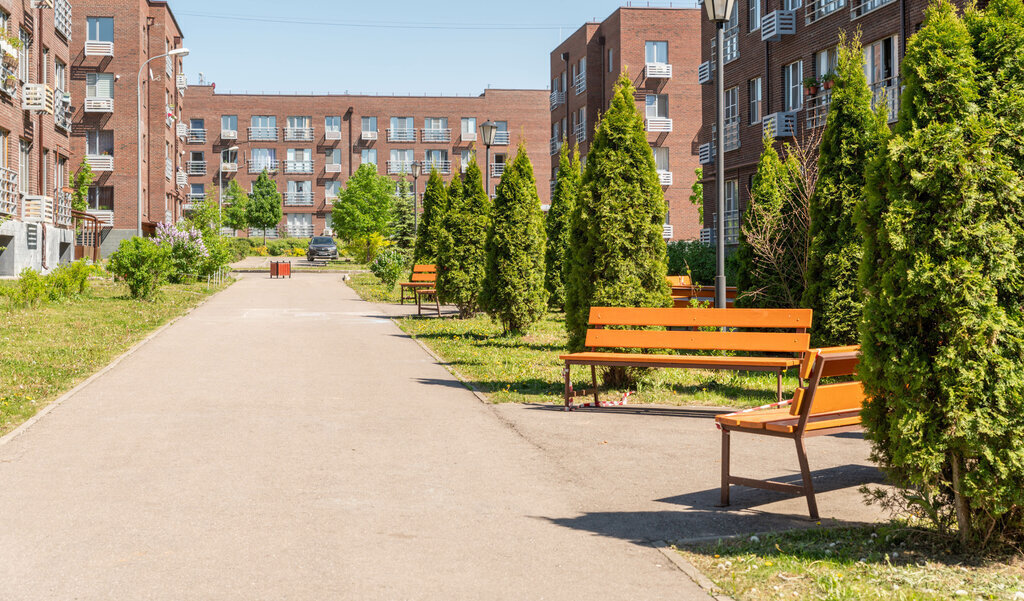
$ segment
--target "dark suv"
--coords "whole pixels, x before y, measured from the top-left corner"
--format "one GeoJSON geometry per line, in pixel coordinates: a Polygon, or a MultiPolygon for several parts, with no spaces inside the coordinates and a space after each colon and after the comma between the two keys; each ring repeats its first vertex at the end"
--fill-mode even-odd
{"type": "Polygon", "coordinates": [[[332,237],[322,236],[312,237],[306,254],[307,260],[311,262],[318,259],[338,259],[338,250],[335,242],[332,237]]]}

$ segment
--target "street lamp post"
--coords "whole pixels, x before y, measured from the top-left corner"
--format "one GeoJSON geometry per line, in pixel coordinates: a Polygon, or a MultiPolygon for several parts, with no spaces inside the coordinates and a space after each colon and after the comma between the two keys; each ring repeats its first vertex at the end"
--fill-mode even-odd
{"type": "Polygon", "coordinates": [[[715,289],[715,307],[721,309],[726,307],[725,244],[725,188],[724,141],[725,137],[724,88],[724,28],[734,8],[734,0],[703,0],[709,20],[716,24],[716,81],[717,125],[718,139],[715,145],[716,193],[717,198],[716,207],[716,266],[715,289]]]}
{"type": "Polygon", "coordinates": [[[137,202],[137,235],[142,237],[142,214],[143,192],[143,183],[142,162],[143,156],[142,133],[143,124],[142,119],[142,75],[148,64],[155,60],[169,56],[187,56],[190,51],[186,48],[177,48],[165,53],[151,58],[144,62],[140,68],[137,79],[137,188],[138,195],[137,202]]]}
{"type": "MultiPolygon", "coordinates": [[[[236,153],[240,150],[237,145],[221,151],[221,158],[218,175],[219,179],[218,209],[219,211],[219,220],[223,220],[223,183],[224,161],[224,152],[228,153],[229,158],[232,152],[236,153]]],[[[237,153],[235,159],[236,166],[237,164],[237,153]]]]}
{"type": "Polygon", "coordinates": [[[418,178],[422,171],[422,164],[418,161],[413,161],[411,165],[411,169],[414,180],[414,188],[413,192],[414,200],[414,237],[418,235],[418,178]]]}
{"type": "Polygon", "coordinates": [[[480,126],[482,140],[486,148],[485,159],[486,185],[486,193],[490,198],[490,148],[494,143],[498,127],[493,121],[488,120],[480,126]]]}

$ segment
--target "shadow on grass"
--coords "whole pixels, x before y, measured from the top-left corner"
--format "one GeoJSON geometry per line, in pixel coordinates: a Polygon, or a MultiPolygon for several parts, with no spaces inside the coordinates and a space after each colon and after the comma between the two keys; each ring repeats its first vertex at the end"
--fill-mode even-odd
{"type": "Polygon", "coordinates": [[[564,345],[556,343],[536,343],[526,342],[519,338],[502,337],[472,332],[454,334],[449,332],[441,332],[437,333],[421,333],[416,335],[417,338],[425,340],[449,339],[453,336],[457,336],[461,339],[476,342],[481,350],[485,350],[489,348],[498,349],[528,349],[543,352],[565,352],[564,345]]]}
{"type": "MultiPolygon", "coordinates": [[[[561,386],[553,387],[550,382],[539,379],[530,379],[513,381],[483,381],[476,379],[470,379],[468,383],[480,391],[486,394],[501,392],[507,388],[509,392],[514,391],[518,394],[548,396],[561,393],[561,386]]],[[[430,385],[450,387],[465,387],[463,383],[454,379],[450,380],[433,378],[417,378],[418,383],[430,385]]],[[[456,366],[458,363],[449,363],[456,366]]]]}
{"type": "MultiPolygon", "coordinates": [[[[574,409],[574,412],[622,415],[635,415],[653,417],[674,417],[711,420],[717,415],[731,411],[731,409],[708,409],[689,407],[669,407],[649,405],[637,405],[633,406],[625,405],[624,406],[602,407],[589,407],[574,409]]],[[[528,408],[532,410],[557,411],[564,412],[564,404],[527,404],[528,408]]],[[[592,401],[592,397],[576,397],[576,403],[584,403],[592,401]]],[[[561,388],[557,392],[561,394],[561,388]]]]}

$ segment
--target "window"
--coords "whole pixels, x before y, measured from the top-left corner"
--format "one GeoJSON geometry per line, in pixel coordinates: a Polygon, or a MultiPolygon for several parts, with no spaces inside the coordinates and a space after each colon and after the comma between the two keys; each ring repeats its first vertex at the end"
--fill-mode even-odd
{"type": "Polygon", "coordinates": [[[232,150],[226,149],[221,151],[221,159],[222,163],[237,164],[238,150],[232,150]]]}
{"type": "Polygon", "coordinates": [[[341,165],[341,149],[327,149],[325,155],[326,153],[326,164],[331,165],[341,165]]]}
{"type": "Polygon", "coordinates": [[[724,38],[724,44],[723,59],[725,63],[735,60],[739,57],[738,46],[738,10],[733,10],[729,21],[725,23],[724,38]]]}
{"type": "Polygon", "coordinates": [[[91,41],[114,42],[114,37],[113,18],[105,17],[87,17],[87,40],[91,41]]]}
{"type": "Polygon", "coordinates": [[[671,170],[669,160],[669,149],[666,147],[654,147],[653,150],[657,171],[662,172],[670,172],[671,170]]]}
{"type": "Polygon", "coordinates": [[[5,130],[0,129],[0,168],[8,169],[10,168],[9,145],[8,147],[9,139],[9,132],[5,130]]]}
{"type": "Polygon", "coordinates": [[[332,180],[325,183],[325,193],[326,197],[331,198],[335,198],[339,195],[340,189],[340,182],[336,180],[332,180]]]}
{"type": "Polygon", "coordinates": [[[476,140],[477,121],[475,117],[463,117],[461,120],[461,134],[462,140],[476,140]]]}
{"type": "Polygon", "coordinates": [[[645,114],[647,118],[668,118],[668,94],[648,94],[646,97],[646,110],[645,114]]]}
{"type": "Polygon", "coordinates": [[[192,183],[191,186],[191,190],[190,197],[200,199],[205,197],[205,192],[203,184],[199,183],[192,183]]]}
{"type": "Polygon", "coordinates": [[[739,115],[738,111],[739,99],[739,86],[725,90],[724,95],[724,103],[725,115],[723,144],[726,151],[735,149],[739,147],[739,115]]]}
{"type": "Polygon", "coordinates": [[[311,127],[311,118],[307,116],[289,116],[287,119],[287,127],[291,129],[303,129],[311,127]]]}
{"type": "Polygon", "coordinates": [[[50,53],[48,48],[44,48],[43,51],[41,61],[42,65],[42,84],[50,84],[49,73],[50,57],[50,53]]]}
{"type": "Polygon", "coordinates": [[[407,173],[411,171],[411,165],[414,160],[414,151],[411,149],[392,149],[390,152],[390,158],[388,168],[388,172],[392,174],[403,173],[407,173]]]}
{"type": "Polygon", "coordinates": [[[371,132],[375,133],[378,131],[377,126],[377,117],[373,116],[365,116],[361,118],[361,132],[371,132]]]}
{"type": "Polygon", "coordinates": [[[251,117],[251,128],[276,128],[276,116],[257,116],[255,115],[251,117]]]}
{"type": "Polygon", "coordinates": [[[783,0],[783,10],[795,10],[801,7],[801,0],[783,0]]]}
{"type": "Polygon", "coordinates": [[[760,4],[761,0],[748,0],[748,23],[749,31],[753,32],[759,29],[761,24],[761,11],[760,4]]]}
{"type": "Polygon", "coordinates": [[[614,58],[614,49],[609,48],[608,53],[608,67],[607,69],[609,73],[613,72],[614,58]]]}
{"type": "Polygon", "coordinates": [[[424,125],[425,129],[436,130],[440,130],[447,129],[448,125],[448,121],[447,118],[434,118],[428,117],[424,119],[424,125]]]}
{"type": "Polygon", "coordinates": [[[435,169],[443,173],[450,171],[450,165],[448,165],[448,150],[429,150],[425,151],[425,160],[424,169],[426,170],[435,169]]]}
{"type": "MultiPolygon", "coordinates": [[[[287,149],[287,161],[291,163],[311,163],[312,159],[312,150],[307,148],[305,149],[287,149]]],[[[305,169],[306,165],[297,165],[297,167],[301,166],[305,169]]]]}
{"type": "Polygon", "coordinates": [[[221,127],[222,131],[228,131],[237,132],[238,124],[238,120],[237,115],[223,115],[221,119],[221,127]]]}
{"type": "Polygon", "coordinates": [[[196,119],[194,118],[190,120],[190,129],[195,130],[205,130],[205,123],[204,119],[196,119]]]}
{"type": "Polygon", "coordinates": [[[557,121],[552,124],[552,139],[556,141],[560,141],[562,137],[561,126],[561,121],[557,121]]]}
{"type": "Polygon", "coordinates": [[[335,132],[340,133],[341,129],[341,116],[325,116],[325,132],[335,132]]]}
{"type": "Polygon", "coordinates": [[[67,65],[59,59],[56,59],[55,64],[55,78],[54,82],[56,90],[61,91],[65,91],[68,89],[67,84],[67,65]]]}
{"type": "Polygon", "coordinates": [[[260,172],[265,169],[271,170],[276,168],[276,149],[269,148],[254,148],[251,152],[251,160],[250,171],[260,172]]]}
{"type": "Polygon", "coordinates": [[[89,210],[104,211],[113,211],[113,192],[114,190],[112,186],[91,186],[88,191],[88,206],[89,210]]]}
{"type": "Polygon", "coordinates": [[[32,143],[26,140],[20,140],[19,151],[19,189],[22,194],[29,194],[30,170],[31,153],[32,143]]]}
{"type": "Polygon", "coordinates": [[[645,41],[645,61],[648,63],[668,63],[668,58],[667,54],[668,48],[668,41],[645,41]]]}
{"type": "Polygon", "coordinates": [[[0,9],[0,28],[7,30],[9,29],[9,24],[10,14],[6,11],[0,9]]]}
{"type": "Polygon", "coordinates": [[[95,74],[91,73],[86,75],[86,81],[87,85],[86,92],[86,96],[90,98],[112,98],[114,77],[113,74],[99,73],[95,74]]]}
{"type": "Polygon", "coordinates": [[[368,163],[377,166],[377,149],[361,149],[361,163],[366,164],[368,163]]]}
{"type": "Polygon", "coordinates": [[[113,155],[113,151],[114,147],[112,130],[91,130],[86,133],[87,155],[113,155]]]}
{"type": "Polygon", "coordinates": [[[460,171],[465,172],[468,167],[474,156],[474,150],[460,150],[460,171]]]}
{"type": "Polygon", "coordinates": [[[802,61],[798,61],[787,65],[783,69],[783,77],[784,111],[790,111],[799,110],[802,106],[803,78],[802,61]]]}
{"type": "Polygon", "coordinates": [[[312,186],[310,181],[302,181],[288,180],[286,186],[286,192],[292,195],[305,195],[311,193],[312,186]]]}
{"type": "Polygon", "coordinates": [[[815,53],[815,70],[814,74],[819,80],[827,75],[835,72],[837,65],[837,48],[831,48],[815,53]]]}
{"type": "Polygon", "coordinates": [[[190,151],[190,162],[204,162],[205,160],[204,151],[190,151]]]}
{"type": "Polygon", "coordinates": [[[414,128],[413,117],[392,117],[390,121],[391,128],[394,130],[410,130],[414,128]]]}
{"type": "Polygon", "coordinates": [[[738,179],[725,180],[725,214],[724,218],[725,240],[725,244],[734,244],[738,243],[739,231],[738,190],[738,179]]]}
{"type": "Polygon", "coordinates": [[[64,157],[58,156],[55,167],[55,189],[58,194],[63,187],[70,185],[67,168],[68,159],[64,157]]]}
{"type": "Polygon", "coordinates": [[[41,174],[41,194],[45,194],[49,187],[49,173],[48,171],[49,167],[50,154],[49,150],[44,148],[43,151],[42,161],[40,170],[41,174]]]}
{"type": "Polygon", "coordinates": [[[898,76],[899,68],[897,52],[898,46],[896,35],[868,44],[864,46],[865,62],[865,73],[868,84],[873,94],[873,107],[884,100],[887,106],[890,122],[895,120],[898,114],[900,89],[898,76]]]}
{"type": "Polygon", "coordinates": [[[24,82],[30,82],[30,70],[29,59],[32,40],[30,33],[24,29],[20,29],[20,35],[21,47],[18,51],[19,55],[19,63],[18,67],[19,79],[24,82]]]}

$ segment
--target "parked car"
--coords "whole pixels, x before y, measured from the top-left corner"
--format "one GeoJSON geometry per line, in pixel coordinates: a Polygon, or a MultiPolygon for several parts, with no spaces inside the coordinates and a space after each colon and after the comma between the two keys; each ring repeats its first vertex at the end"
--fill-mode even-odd
{"type": "Polygon", "coordinates": [[[311,239],[306,255],[308,261],[313,261],[319,259],[338,259],[338,251],[337,246],[333,238],[326,236],[316,236],[311,239]]]}

